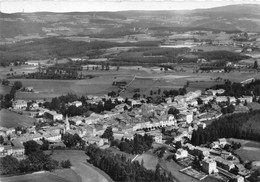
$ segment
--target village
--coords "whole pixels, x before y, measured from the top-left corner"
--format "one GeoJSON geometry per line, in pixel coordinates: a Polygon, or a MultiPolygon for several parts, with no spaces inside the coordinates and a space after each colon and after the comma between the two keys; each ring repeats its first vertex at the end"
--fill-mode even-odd
{"type": "MultiPolygon", "coordinates": [[[[44,100],[26,101],[28,100],[13,100],[12,107],[8,110],[21,114],[26,114],[33,118],[37,118],[33,126],[27,127],[8,128],[0,127],[0,133],[4,138],[3,145],[0,146],[0,153],[1,157],[8,155],[21,159],[25,159],[25,151],[23,143],[33,140],[42,145],[43,140],[47,140],[49,144],[49,149],[65,149],[66,147],[62,140],[62,135],[68,133],[73,135],[77,134],[85,141],[86,145],[94,144],[102,149],[110,147],[110,142],[107,138],[101,137],[108,128],[112,128],[114,140],[133,140],[136,134],[152,136],[154,142],[165,145],[166,147],[175,148],[174,159],[184,167],[180,172],[187,174],[199,180],[203,179],[209,175],[215,176],[217,178],[219,174],[235,181],[242,182],[250,175],[250,171],[245,168],[237,157],[226,150],[233,145],[224,138],[221,138],[217,141],[212,142],[209,146],[194,146],[188,142],[192,138],[192,133],[200,128],[204,129],[210,121],[217,119],[221,117],[225,117],[225,113],[221,110],[220,105],[227,103],[234,106],[233,112],[248,112],[249,110],[246,105],[253,102],[253,96],[244,96],[240,98],[225,96],[218,96],[226,91],[222,89],[215,90],[210,89],[203,92],[200,90],[173,97],[167,97],[164,102],[157,104],[149,103],[146,98],[130,99],[126,99],[119,96],[112,97],[107,95],[101,96],[93,96],[89,95],[85,97],[87,103],[93,105],[103,104],[110,99],[112,103],[116,103],[114,108],[109,111],[105,111],[100,114],[93,112],[88,116],[80,115],[73,116],[63,115],[55,111],[44,108],[44,100]],[[168,131],[174,131],[174,137],[168,138],[164,134],[168,131]],[[237,169],[236,175],[229,171],[237,169]],[[198,160],[198,165],[194,164],[194,159],[198,160]],[[176,143],[181,143],[181,147],[177,147],[176,143]],[[211,107],[207,107],[210,103],[211,107]]],[[[66,104],[66,107],[72,106],[76,108],[82,107],[83,103],[79,100],[75,100],[66,104]]],[[[34,89],[30,87],[25,89],[31,91],[34,89]]]]}

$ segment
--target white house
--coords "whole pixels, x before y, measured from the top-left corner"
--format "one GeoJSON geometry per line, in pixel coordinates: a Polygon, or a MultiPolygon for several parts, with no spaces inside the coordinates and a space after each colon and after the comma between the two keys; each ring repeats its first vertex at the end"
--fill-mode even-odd
{"type": "Polygon", "coordinates": [[[206,159],[202,160],[202,167],[203,171],[209,174],[215,173],[218,172],[217,167],[216,161],[212,159],[208,158],[204,158],[206,159]]]}
{"type": "Polygon", "coordinates": [[[188,157],[188,151],[181,148],[180,149],[179,148],[175,154],[175,158],[178,159],[184,158],[188,157]]]}
{"type": "Polygon", "coordinates": [[[27,102],[23,100],[17,100],[13,102],[13,108],[16,109],[26,109],[27,105],[27,102]]]}

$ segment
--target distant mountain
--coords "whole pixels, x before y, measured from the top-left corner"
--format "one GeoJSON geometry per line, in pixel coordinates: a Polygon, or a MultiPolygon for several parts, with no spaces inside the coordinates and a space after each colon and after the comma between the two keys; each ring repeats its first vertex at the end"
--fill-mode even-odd
{"type": "Polygon", "coordinates": [[[82,36],[113,37],[129,35],[144,32],[145,28],[155,29],[160,27],[160,31],[169,30],[185,31],[186,30],[204,30],[231,31],[256,31],[260,32],[260,5],[244,4],[242,5],[233,5],[207,9],[203,9],[174,11],[129,11],[107,12],[81,12],[59,13],[48,12],[26,13],[20,13],[10,14],[0,13],[0,26],[1,24],[0,38],[13,38],[17,36],[47,37],[48,36],[67,36],[78,35],[82,36]]]}

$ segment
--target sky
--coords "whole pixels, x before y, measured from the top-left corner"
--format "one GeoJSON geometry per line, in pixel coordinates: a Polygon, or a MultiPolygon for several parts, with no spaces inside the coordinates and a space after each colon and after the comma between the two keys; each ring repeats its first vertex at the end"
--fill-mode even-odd
{"type": "Polygon", "coordinates": [[[260,0],[205,0],[40,0],[0,0],[0,11],[5,13],[26,12],[38,12],[42,11],[59,12],[73,12],[104,11],[114,11],[137,10],[184,10],[199,9],[216,7],[234,4],[260,4],[260,0]]]}

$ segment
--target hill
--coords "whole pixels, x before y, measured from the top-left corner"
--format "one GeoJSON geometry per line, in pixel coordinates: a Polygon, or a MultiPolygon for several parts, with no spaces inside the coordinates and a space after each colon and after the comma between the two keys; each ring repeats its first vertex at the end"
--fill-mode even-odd
{"type": "Polygon", "coordinates": [[[134,28],[170,27],[182,31],[184,27],[195,30],[197,29],[225,31],[260,31],[260,25],[259,21],[260,15],[260,6],[243,4],[244,5],[233,5],[208,9],[164,11],[129,11],[107,12],[81,12],[59,13],[46,12],[30,13],[20,13],[10,14],[0,13],[0,22],[2,30],[1,31],[1,37],[9,38],[13,38],[17,36],[36,36],[40,37],[53,36],[85,35],[89,36],[107,32],[115,36],[119,33],[119,36],[129,35],[133,33],[143,33],[144,31],[140,29],[134,32],[134,28]],[[121,32],[127,32],[124,34],[121,32]]]}

